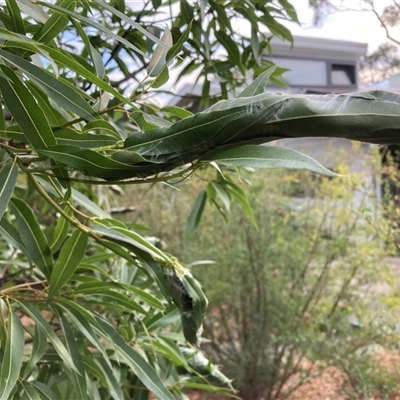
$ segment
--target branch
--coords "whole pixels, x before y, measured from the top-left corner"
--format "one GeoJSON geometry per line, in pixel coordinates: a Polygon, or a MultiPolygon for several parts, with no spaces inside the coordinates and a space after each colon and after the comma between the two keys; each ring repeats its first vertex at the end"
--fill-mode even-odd
{"type": "Polygon", "coordinates": [[[143,65],[143,66],[136,70],[128,74],[123,78],[117,81],[114,81],[110,83],[113,88],[118,87],[123,83],[127,81],[132,78],[135,78],[137,74],[146,69],[146,66],[143,65]]]}
{"type": "MultiPolygon", "coordinates": [[[[371,4],[371,11],[375,14],[376,18],[380,21],[382,27],[385,29],[386,35],[387,38],[397,44],[400,45],[400,41],[397,40],[391,36],[389,31],[387,27],[379,14],[376,10],[372,1],[371,4]]],[[[397,6],[397,3],[396,4],[397,6]]]]}

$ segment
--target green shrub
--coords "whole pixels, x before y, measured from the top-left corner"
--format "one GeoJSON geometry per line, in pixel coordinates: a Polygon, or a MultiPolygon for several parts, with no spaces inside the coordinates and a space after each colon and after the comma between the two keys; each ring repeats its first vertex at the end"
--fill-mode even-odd
{"type": "MultiPolygon", "coordinates": [[[[223,366],[223,371],[233,380],[243,399],[272,399],[283,398],[296,388],[329,365],[335,365],[350,376],[354,392],[369,393],[370,389],[389,390],[394,385],[378,383],[379,378],[369,379],[367,366],[371,358],[361,350],[372,344],[390,345],[396,336],[390,319],[380,315],[383,302],[364,295],[374,283],[390,281],[390,272],[382,262],[385,252],[379,231],[385,224],[375,200],[374,188],[360,176],[328,179],[305,173],[267,172],[251,177],[250,197],[258,227],[256,228],[236,205],[232,207],[228,222],[223,222],[216,209],[205,214],[200,228],[187,243],[184,239],[183,223],[189,212],[196,193],[204,186],[204,182],[195,180],[194,185],[181,187],[180,193],[168,187],[153,193],[151,204],[139,204],[142,213],[159,224],[155,233],[164,240],[168,248],[188,262],[199,260],[214,260],[215,264],[205,263],[193,268],[194,275],[201,280],[210,302],[209,311],[205,321],[205,336],[211,342],[204,348],[214,362],[223,366]],[[298,197],[311,189],[314,197],[298,197]]],[[[345,166],[339,166],[340,172],[346,172],[345,166]]],[[[240,177],[245,180],[247,173],[240,177]]]]}

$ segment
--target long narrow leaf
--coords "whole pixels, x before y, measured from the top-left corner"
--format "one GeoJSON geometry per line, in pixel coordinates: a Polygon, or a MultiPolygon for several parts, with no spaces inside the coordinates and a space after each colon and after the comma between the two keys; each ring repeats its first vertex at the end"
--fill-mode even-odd
{"type": "MultiPolygon", "coordinates": [[[[133,50],[143,56],[146,56],[140,49],[130,42],[112,31],[108,29],[101,24],[97,22],[93,19],[85,17],[82,15],[63,8],[57,5],[41,1],[37,2],[58,12],[62,14],[67,15],[78,20],[78,21],[82,21],[89,25],[94,27],[108,36],[113,38],[117,41],[124,45],[128,48],[133,50]]],[[[103,7],[105,4],[103,2],[103,7]]]]}
{"type": "Polygon", "coordinates": [[[65,243],[62,248],[56,263],[55,264],[51,274],[48,301],[50,301],[53,297],[67,282],[74,273],[85,254],[88,238],[87,234],[79,230],[75,230],[69,239],[65,243]]]}
{"type": "Polygon", "coordinates": [[[17,180],[18,170],[18,166],[14,163],[8,163],[1,169],[0,174],[0,220],[6,210],[17,180]]]}
{"type": "Polygon", "coordinates": [[[50,279],[51,272],[53,265],[50,247],[35,217],[31,208],[23,201],[19,199],[13,198],[10,202],[10,209],[15,216],[18,229],[26,248],[30,255],[30,257],[47,279],[50,279]]]}
{"type": "Polygon", "coordinates": [[[34,331],[32,351],[28,362],[25,366],[23,375],[25,379],[29,377],[37,363],[42,358],[46,351],[47,347],[46,335],[44,333],[42,329],[35,325],[35,329],[34,331]]]}
{"type": "Polygon", "coordinates": [[[5,239],[13,246],[17,249],[21,251],[28,259],[32,260],[31,256],[24,243],[20,234],[16,228],[11,224],[4,215],[0,222],[0,232],[4,239],[5,239]]]}
{"type": "Polygon", "coordinates": [[[92,326],[97,324],[96,321],[90,311],[87,310],[77,303],[70,300],[61,298],[59,301],[59,303],[67,312],[69,316],[80,330],[93,346],[95,346],[102,356],[102,357],[111,369],[111,364],[108,356],[104,348],[101,344],[98,338],[94,332],[92,326]]]}
{"type": "Polygon", "coordinates": [[[207,198],[207,192],[205,191],[201,191],[197,197],[193,206],[186,225],[186,238],[189,238],[197,228],[199,224],[206,204],[207,198]]]}
{"type": "Polygon", "coordinates": [[[17,0],[7,0],[6,2],[10,17],[13,24],[14,28],[15,31],[20,33],[25,34],[25,27],[24,22],[22,18],[20,10],[16,1],[17,0]]]}
{"type": "Polygon", "coordinates": [[[166,48],[167,48],[167,46],[163,41],[159,39],[150,32],[144,28],[139,24],[115,8],[110,6],[110,5],[105,2],[100,2],[99,5],[110,11],[113,14],[117,16],[126,22],[139,31],[151,40],[156,43],[160,46],[166,48]]]}
{"type": "Polygon", "coordinates": [[[101,359],[94,358],[83,355],[82,357],[82,361],[87,372],[97,377],[104,387],[110,391],[110,393],[114,400],[119,400],[123,398],[123,393],[121,388],[117,381],[111,368],[101,359]]]}
{"type": "Polygon", "coordinates": [[[71,55],[61,49],[54,49],[48,46],[33,42],[25,37],[13,36],[9,35],[0,28],[0,39],[3,38],[14,41],[6,43],[6,47],[14,48],[15,47],[24,49],[42,54],[45,58],[51,57],[55,62],[72,70],[79,74],[102,89],[112,94],[122,102],[130,105],[134,107],[132,103],[109,84],[102,80],[71,57],[71,55]]]}
{"type": "Polygon", "coordinates": [[[42,382],[35,381],[31,383],[40,393],[43,398],[43,400],[59,400],[58,396],[47,386],[42,383],[42,382]]]}
{"type": "MultiPolygon", "coordinates": [[[[69,21],[67,17],[62,15],[58,13],[53,13],[36,33],[33,37],[33,40],[46,44],[56,37],[61,31],[65,28],[69,21]]],[[[75,1],[68,0],[64,0],[59,3],[60,7],[65,7],[71,10],[74,10],[76,5],[75,1]]]]}
{"type": "Polygon", "coordinates": [[[42,329],[44,333],[49,340],[60,357],[70,369],[79,372],[73,361],[72,357],[70,353],[65,347],[59,338],[55,333],[50,325],[46,320],[41,314],[38,309],[34,307],[31,303],[23,300],[18,301],[27,313],[34,321],[38,326],[38,328],[42,329]]]}
{"type": "Polygon", "coordinates": [[[3,65],[0,67],[2,71],[10,80],[8,80],[0,76],[0,89],[2,92],[5,103],[30,143],[37,149],[43,149],[57,144],[56,140],[44,114],[40,107],[36,103],[32,95],[11,69],[3,65]]]}
{"type": "Polygon", "coordinates": [[[136,172],[143,170],[139,167],[128,165],[109,158],[99,153],[86,149],[82,149],[77,146],[72,146],[58,145],[45,150],[38,150],[39,153],[61,163],[72,167],[84,172],[88,175],[111,180],[125,179],[134,176],[136,172]]]}
{"type": "MultiPolygon", "coordinates": [[[[60,249],[61,246],[65,240],[67,236],[69,230],[70,224],[68,220],[62,215],[61,214],[58,218],[56,226],[54,231],[54,235],[50,246],[51,247],[51,251],[53,254],[60,249]]],[[[66,206],[64,210],[68,215],[72,215],[72,211],[70,207],[66,206]]]]}
{"type": "Polygon", "coordinates": [[[65,344],[68,351],[70,353],[74,363],[78,371],[71,371],[72,381],[73,386],[75,391],[75,394],[79,400],[87,400],[87,391],[85,374],[82,361],[81,355],[75,338],[71,327],[68,322],[64,317],[60,317],[60,325],[65,337],[65,344]]]}
{"type": "Polygon", "coordinates": [[[116,348],[119,356],[133,371],[146,387],[157,396],[164,400],[174,400],[174,397],[167,389],[157,373],[154,369],[133,347],[129,346],[113,327],[103,320],[98,317],[98,323],[101,331],[105,333],[113,344],[114,348],[116,348]]]}
{"type": "Polygon", "coordinates": [[[274,73],[277,68],[277,66],[272,66],[265,71],[260,74],[249,86],[240,93],[238,97],[249,97],[264,93],[265,92],[265,88],[268,83],[270,76],[274,73]]]}
{"type": "Polygon", "coordinates": [[[0,369],[0,398],[6,400],[8,399],[16,384],[19,377],[23,359],[24,343],[24,331],[19,318],[16,314],[10,313],[8,324],[4,355],[0,369]]]}
{"type": "Polygon", "coordinates": [[[97,114],[88,103],[81,95],[77,88],[73,88],[65,83],[67,82],[58,79],[52,74],[13,54],[2,50],[0,50],[0,57],[22,70],[51,98],[59,105],[67,110],[71,111],[77,115],[90,121],[100,117],[97,114]]]}
{"type": "Polygon", "coordinates": [[[42,400],[42,398],[38,389],[33,386],[29,384],[24,384],[24,393],[22,398],[20,399],[23,400],[42,400]]]}
{"type": "Polygon", "coordinates": [[[290,149],[280,147],[268,146],[246,145],[219,152],[203,161],[210,162],[215,162],[222,165],[238,167],[267,168],[307,169],[314,172],[329,176],[336,176],[336,174],[324,167],[311,157],[290,149]]]}

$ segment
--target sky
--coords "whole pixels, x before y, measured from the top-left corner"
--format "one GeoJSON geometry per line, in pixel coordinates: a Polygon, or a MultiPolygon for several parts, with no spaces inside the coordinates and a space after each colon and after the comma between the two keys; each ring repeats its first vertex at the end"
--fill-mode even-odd
{"type": "MultiPolygon", "coordinates": [[[[333,14],[326,19],[321,27],[317,27],[313,26],[312,21],[313,12],[308,5],[308,0],[291,0],[296,9],[302,26],[301,28],[296,24],[290,23],[285,25],[291,30],[293,35],[310,36],[368,43],[368,51],[372,51],[377,48],[379,44],[385,42],[386,38],[384,29],[380,27],[380,23],[372,12],[352,11],[340,12],[333,14]]],[[[332,0],[333,3],[355,9],[360,9],[360,4],[363,1],[348,0],[336,1],[332,0]]],[[[379,0],[375,2],[375,6],[378,12],[382,12],[383,8],[388,5],[393,4],[393,0],[379,0]]],[[[400,39],[400,28],[396,27],[399,32],[398,36],[400,39]]]]}

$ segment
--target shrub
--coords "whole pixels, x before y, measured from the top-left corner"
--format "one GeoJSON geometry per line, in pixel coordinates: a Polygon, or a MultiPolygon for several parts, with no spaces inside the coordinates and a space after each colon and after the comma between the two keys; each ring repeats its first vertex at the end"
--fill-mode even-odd
{"type": "MultiPolygon", "coordinates": [[[[388,390],[393,387],[389,383],[381,385],[368,378],[368,366],[372,357],[363,350],[376,343],[389,347],[396,335],[390,318],[380,315],[383,303],[365,295],[370,287],[379,282],[390,281],[390,271],[381,261],[386,253],[379,235],[379,229],[386,224],[376,204],[373,184],[368,185],[362,176],[328,179],[305,173],[267,172],[251,177],[252,186],[249,190],[258,230],[236,205],[232,207],[228,223],[222,223],[217,208],[203,216],[204,222],[189,243],[184,241],[183,214],[188,215],[196,192],[205,184],[198,180],[189,188],[181,187],[178,200],[176,189],[168,188],[154,193],[151,205],[143,205],[142,213],[159,223],[156,232],[173,251],[188,262],[202,259],[214,260],[215,264],[206,263],[193,269],[194,273],[202,282],[210,302],[210,310],[205,321],[205,336],[211,341],[205,347],[213,362],[221,365],[244,399],[271,399],[284,398],[299,386],[331,365],[337,366],[349,376],[353,392],[370,393],[372,389],[388,390]],[[313,197],[298,197],[309,191],[312,187],[313,197]]],[[[342,173],[347,171],[343,165],[338,167],[342,173]]],[[[245,180],[247,173],[240,177],[245,180]]]]}

